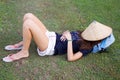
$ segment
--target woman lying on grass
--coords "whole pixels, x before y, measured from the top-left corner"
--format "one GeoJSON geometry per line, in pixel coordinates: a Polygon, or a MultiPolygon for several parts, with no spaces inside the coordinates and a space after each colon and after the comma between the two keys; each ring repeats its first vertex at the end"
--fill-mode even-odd
{"type": "Polygon", "coordinates": [[[39,19],[31,13],[26,13],[23,20],[23,40],[20,42],[13,45],[9,45],[4,48],[7,50],[21,50],[15,54],[11,54],[3,58],[3,61],[8,62],[10,62],[18,60],[22,58],[28,57],[29,55],[29,49],[31,42],[32,38],[33,38],[38,48],[37,49],[38,53],[40,56],[51,55],[55,55],[66,54],[67,52],[67,60],[70,61],[74,61],[79,59],[83,56],[85,56],[90,53],[92,52],[95,53],[102,50],[106,49],[109,46],[114,42],[114,37],[112,34],[112,30],[111,28],[100,23],[96,21],[93,21],[83,32],[77,31],[71,31],[73,32],[66,31],[62,33],[64,34],[57,34],[59,33],[49,31],[39,19]],[[104,42],[104,46],[103,44],[104,42]]]}

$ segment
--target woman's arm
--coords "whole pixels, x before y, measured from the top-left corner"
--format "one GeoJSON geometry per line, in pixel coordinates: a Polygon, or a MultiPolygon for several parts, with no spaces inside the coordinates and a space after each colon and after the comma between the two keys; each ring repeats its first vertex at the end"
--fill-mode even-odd
{"type": "Polygon", "coordinates": [[[68,61],[74,61],[80,59],[82,57],[82,53],[80,51],[74,54],[73,51],[72,45],[72,41],[68,41],[68,45],[66,46],[68,46],[67,53],[67,57],[68,61]]]}
{"type": "Polygon", "coordinates": [[[67,57],[68,61],[74,61],[80,59],[82,57],[82,53],[80,52],[78,52],[74,54],[73,51],[72,40],[71,35],[69,31],[65,31],[63,34],[63,37],[62,35],[61,40],[63,40],[67,39],[68,40],[68,44],[67,47],[68,45],[67,53],[67,57]]]}

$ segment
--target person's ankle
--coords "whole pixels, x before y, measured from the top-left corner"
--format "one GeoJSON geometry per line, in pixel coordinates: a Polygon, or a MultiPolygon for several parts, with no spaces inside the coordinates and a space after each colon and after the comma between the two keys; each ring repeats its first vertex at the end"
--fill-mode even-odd
{"type": "Polygon", "coordinates": [[[22,53],[25,54],[29,55],[29,51],[27,50],[21,50],[22,53]]]}
{"type": "Polygon", "coordinates": [[[17,44],[13,44],[18,47],[23,46],[19,44],[19,43],[17,44]]]}

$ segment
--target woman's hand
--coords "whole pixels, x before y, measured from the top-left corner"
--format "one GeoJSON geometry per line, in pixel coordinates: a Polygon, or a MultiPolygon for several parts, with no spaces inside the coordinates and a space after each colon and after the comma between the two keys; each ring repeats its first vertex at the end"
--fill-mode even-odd
{"type": "Polygon", "coordinates": [[[69,30],[68,30],[64,32],[63,33],[60,39],[62,40],[60,41],[65,41],[67,38],[67,40],[71,40],[71,35],[69,30]]]}

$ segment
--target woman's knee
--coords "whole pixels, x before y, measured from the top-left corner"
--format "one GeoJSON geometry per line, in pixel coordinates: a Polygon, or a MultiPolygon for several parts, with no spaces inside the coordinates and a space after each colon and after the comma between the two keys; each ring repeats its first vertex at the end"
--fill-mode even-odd
{"type": "Polygon", "coordinates": [[[26,20],[25,20],[23,24],[23,28],[28,28],[32,27],[32,26],[34,23],[32,20],[28,19],[26,20]]]}
{"type": "Polygon", "coordinates": [[[26,13],[24,16],[23,21],[27,20],[28,19],[32,19],[33,18],[33,14],[31,13],[26,13]]]}

